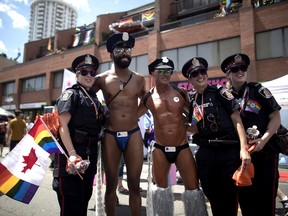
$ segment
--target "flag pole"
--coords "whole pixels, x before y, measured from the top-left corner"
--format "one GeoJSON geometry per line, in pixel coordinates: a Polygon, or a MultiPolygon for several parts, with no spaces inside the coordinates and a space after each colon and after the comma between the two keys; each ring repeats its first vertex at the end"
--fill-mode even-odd
{"type": "Polygon", "coordinates": [[[58,142],[54,136],[50,131],[46,124],[45,123],[42,119],[42,118],[37,119],[40,120],[46,128],[49,133],[54,141],[61,152],[63,155],[64,153],[64,155],[68,161],[68,162],[72,164],[76,172],[81,179],[82,181],[83,179],[83,177],[82,176],[76,168],[76,165],[73,163],[71,161],[68,156],[64,150],[58,142]]]}

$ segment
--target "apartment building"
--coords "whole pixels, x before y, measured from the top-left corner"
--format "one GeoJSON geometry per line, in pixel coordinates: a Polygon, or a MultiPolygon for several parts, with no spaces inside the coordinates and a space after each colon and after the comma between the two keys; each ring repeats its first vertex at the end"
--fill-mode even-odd
{"type": "Polygon", "coordinates": [[[196,0],[157,0],[152,3],[129,11],[102,15],[98,16],[95,22],[87,26],[82,26],[57,32],[52,40],[44,39],[26,43],[24,53],[24,63],[6,68],[0,74],[0,107],[10,110],[20,108],[25,113],[33,116],[37,113],[43,113],[43,106],[54,105],[62,90],[63,72],[65,68],[70,69],[71,63],[76,56],[88,53],[97,56],[100,62],[99,72],[101,73],[111,67],[110,55],[106,50],[105,42],[109,35],[118,30],[129,31],[136,39],[132,54],[133,58],[130,68],[146,76],[147,89],[153,85],[153,81],[149,75],[147,65],[157,57],[167,56],[175,62],[175,72],[172,76],[172,81],[179,86],[183,86],[189,90],[193,88],[182,75],[181,70],[184,63],[193,56],[201,56],[207,59],[209,64],[209,69],[208,73],[211,84],[223,84],[227,81],[220,67],[222,60],[229,55],[236,52],[242,52],[248,54],[251,60],[251,66],[248,76],[248,81],[268,81],[287,74],[288,64],[288,1],[275,2],[271,0],[269,5],[261,1],[239,1],[233,10],[222,17],[219,1],[211,0],[206,1],[196,0]],[[52,43],[53,49],[47,50],[48,45],[52,43]],[[126,25],[118,25],[125,22],[131,23],[126,25]]]}
{"type": "Polygon", "coordinates": [[[44,39],[55,35],[55,32],[76,27],[77,19],[77,13],[75,8],[71,5],[67,3],[62,0],[32,0],[30,8],[30,20],[29,37],[29,41],[34,41],[44,39]]]}

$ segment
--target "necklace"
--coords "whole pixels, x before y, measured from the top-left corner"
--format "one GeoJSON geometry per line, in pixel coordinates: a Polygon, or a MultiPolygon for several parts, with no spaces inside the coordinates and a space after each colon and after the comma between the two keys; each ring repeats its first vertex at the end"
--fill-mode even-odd
{"type": "Polygon", "coordinates": [[[121,80],[120,81],[120,86],[119,87],[121,92],[130,80],[132,76],[132,73],[130,73],[130,75],[127,81],[125,82],[121,80]]]}

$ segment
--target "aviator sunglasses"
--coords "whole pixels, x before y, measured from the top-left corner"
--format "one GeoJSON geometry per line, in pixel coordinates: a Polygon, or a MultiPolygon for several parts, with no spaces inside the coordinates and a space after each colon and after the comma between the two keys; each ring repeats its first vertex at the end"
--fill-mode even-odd
{"type": "Polygon", "coordinates": [[[241,66],[235,66],[230,68],[228,71],[232,73],[236,73],[240,70],[243,72],[247,72],[248,66],[244,65],[239,65],[241,66]]]}
{"type": "Polygon", "coordinates": [[[203,76],[207,74],[207,69],[199,69],[195,71],[193,71],[193,72],[188,74],[188,78],[192,78],[190,77],[196,78],[199,74],[203,75],[203,76]]]}
{"type": "Polygon", "coordinates": [[[114,55],[117,55],[125,53],[131,55],[132,51],[131,48],[123,47],[115,47],[113,51],[114,55]]]}
{"type": "Polygon", "coordinates": [[[163,74],[162,75],[167,73],[168,75],[172,75],[173,73],[173,69],[157,69],[157,71],[159,74],[163,74]]]}
{"type": "Polygon", "coordinates": [[[93,70],[81,69],[79,73],[83,76],[87,76],[89,72],[90,74],[90,76],[95,77],[97,73],[97,71],[92,69],[93,70]]]}

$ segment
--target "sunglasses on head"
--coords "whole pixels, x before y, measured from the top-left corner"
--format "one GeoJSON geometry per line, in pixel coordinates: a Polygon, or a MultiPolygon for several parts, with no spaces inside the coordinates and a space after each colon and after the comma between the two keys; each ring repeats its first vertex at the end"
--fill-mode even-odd
{"type": "Polygon", "coordinates": [[[170,75],[174,74],[173,73],[173,69],[157,69],[156,71],[160,74],[165,74],[166,73],[170,75]]]}
{"type": "Polygon", "coordinates": [[[243,72],[247,72],[248,66],[244,65],[239,65],[241,66],[237,66],[231,67],[228,71],[228,72],[235,73],[236,73],[240,70],[243,72]]]}
{"type": "Polygon", "coordinates": [[[90,76],[95,77],[97,73],[97,71],[93,69],[89,70],[85,69],[81,69],[79,73],[83,76],[87,76],[89,72],[90,76]]]}
{"type": "Polygon", "coordinates": [[[207,73],[207,69],[199,69],[195,71],[193,71],[193,72],[188,74],[188,78],[192,78],[190,77],[196,78],[199,74],[204,75],[208,74],[207,73]]]}

